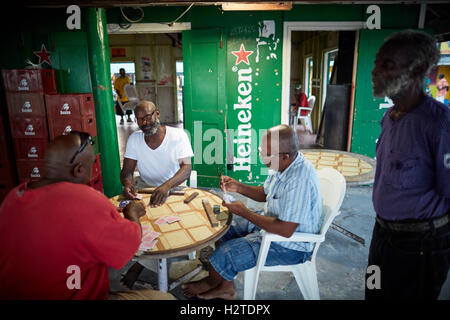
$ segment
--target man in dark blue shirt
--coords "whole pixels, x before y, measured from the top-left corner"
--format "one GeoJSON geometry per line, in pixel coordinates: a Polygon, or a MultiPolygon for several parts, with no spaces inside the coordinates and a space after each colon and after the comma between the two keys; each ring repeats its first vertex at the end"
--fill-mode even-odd
{"type": "Polygon", "coordinates": [[[379,268],[381,286],[377,288],[366,284],[366,299],[437,299],[449,269],[450,257],[450,109],[443,104],[425,95],[423,88],[425,79],[430,69],[439,59],[439,52],[434,39],[425,33],[414,31],[404,31],[395,34],[388,38],[376,55],[375,66],[372,72],[373,96],[381,98],[388,96],[393,100],[394,106],[387,110],[381,122],[382,130],[376,146],[376,156],[377,162],[373,194],[373,203],[377,215],[370,248],[368,264],[379,268]]]}

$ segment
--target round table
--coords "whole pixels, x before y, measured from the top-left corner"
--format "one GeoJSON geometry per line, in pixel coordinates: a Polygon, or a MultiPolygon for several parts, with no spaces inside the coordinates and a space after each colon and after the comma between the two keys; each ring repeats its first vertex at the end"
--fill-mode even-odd
{"type": "Polygon", "coordinates": [[[314,166],[317,169],[328,167],[336,169],[345,177],[347,185],[350,186],[364,185],[373,183],[374,179],[376,164],[376,160],[372,158],[359,154],[355,153],[338,150],[324,149],[302,149],[301,151],[307,160],[309,160],[314,166]]]}
{"type": "MultiPolygon", "coordinates": [[[[162,206],[154,208],[146,207],[146,215],[140,218],[140,222],[142,226],[147,226],[152,230],[161,233],[154,248],[145,252],[138,251],[136,255],[138,260],[153,259],[158,259],[158,277],[159,291],[168,292],[167,265],[167,258],[190,254],[205,247],[214,243],[227,232],[231,223],[232,215],[228,213],[228,209],[222,205],[222,200],[219,196],[204,190],[189,188],[183,188],[184,195],[170,195],[162,206]],[[212,207],[215,205],[220,205],[220,214],[214,215],[219,223],[217,227],[212,227],[202,202],[205,198],[208,200],[212,207]],[[169,224],[158,225],[154,222],[163,216],[178,216],[180,221],[169,224]],[[200,194],[187,204],[183,201],[195,192],[200,194]]],[[[114,205],[118,207],[120,201],[124,199],[121,194],[110,199],[114,205]]],[[[141,193],[143,200],[147,205],[152,194],[147,194],[141,193]]]]}

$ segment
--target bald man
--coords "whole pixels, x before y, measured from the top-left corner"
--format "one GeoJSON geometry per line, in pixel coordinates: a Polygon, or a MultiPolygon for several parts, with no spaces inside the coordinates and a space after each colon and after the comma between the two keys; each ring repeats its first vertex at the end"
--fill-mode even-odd
{"type": "MultiPolygon", "coordinates": [[[[275,172],[268,177],[263,187],[246,185],[226,176],[221,177],[220,188],[225,191],[237,192],[256,201],[266,202],[264,215],[253,212],[244,206],[241,202],[223,203],[234,215],[232,224],[228,232],[221,238],[221,242],[209,259],[209,276],[202,280],[182,285],[184,296],[205,299],[221,298],[226,299],[236,299],[236,293],[233,281],[238,273],[253,268],[256,264],[262,238],[261,229],[289,238],[294,232],[319,233],[322,208],[322,202],[319,183],[314,167],[303,156],[298,150],[298,139],[296,133],[289,126],[281,125],[268,129],[263,136],[260,147],[260,156],[263,163],[275,172]]],[[[266,262],[266,266],[296,264],[306,262],[312,255],[313,243],[297,242],[276,242],[271,244],[266,262]]]]}
{"type": "Polygon", "coordinates": [[[109,281],[108,266],[119,270],[133,257],[141,242],[141,230],[139,218],[145,214],[145,205],[135,200],[123,210],[126,220],[120,216],[115,206],[101,193],[86,185],[91,180],[92,168],[95,158],[88,133],[72,132],[68,135],[59,137],[50,143],[46,152],[44,177],[40,181],[21,184],[10,192],[4,200],[0,209],[0,299],[107,299],[109,292],[109,281]]]}

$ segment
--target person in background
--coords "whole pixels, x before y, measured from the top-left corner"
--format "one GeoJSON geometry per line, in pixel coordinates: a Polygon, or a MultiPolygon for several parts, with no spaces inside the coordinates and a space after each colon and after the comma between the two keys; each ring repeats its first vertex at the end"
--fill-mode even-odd
{"type": "MultiPolygon", "coordinates": [[[[378,276],[379,282],[378,287],[366,286],[365,295],[367,300],[382,299],[437,299],[448,274],[450,261],[450,116],[450,109],[424,93],[424,81],[431,68],[438,62],[440,55],[434,39],[425,33],[417,31],[402,31],[389,37],[376,54],[375,66],[372,72],[373,94],[376,98],[390,97],[395,105],[386,111],[381,122],[381,133],[376,145],[376,168],[372,198],[376,216],[368,258],[368,266],[376,266],[379,271],[378,276]]],[[[374,273],[366,273],[366,284],[369,279],[374,273]]]]}
{"type": "Polygon", "coordinates": [[[442,104],[443,102],[444,104],[446,95],[449,89],[449,85],[448,82],[445,77],[444,74],[440,74],[439,76],[439,80],[437,84],[437,89],[436,100],[440,101],[442,104]]]}
{"type": "MultiPolygon", "coordinates": [[[[293,121],[298,121],[297,116],[298,118],[298,109],[301,107],[309,107],[307,95],[302,91],[302,86],[299,84],[295,89],[295,91],[294,96],[295,100],[292,104],[292,109],[293,121]]],[[[307,111],[305,109],[304,114],[300,114],[302,115],[306,115],[307,111]]]]}
{"type": "MultiPolygon", "coordinates": [[[[124,88],[126,84],[131,84],[131,82],[130,78],[126,75],[124,67],[119,70],[120,76],[115,79],[114,84],[114,90],[116,91],[117,95],[116,110],[116,114],[120,116],[121,117],[120,124],[123,125],[124,123],[124,118],[123,120],[124,113],[119,103],[119,99],[122,104],[128,102],[128,98],[125,93],[124,88]]],[[[132,110],[126,110],[127,118],[127,122],[132,122],[131,116],[132,112],[132,110]]]]}

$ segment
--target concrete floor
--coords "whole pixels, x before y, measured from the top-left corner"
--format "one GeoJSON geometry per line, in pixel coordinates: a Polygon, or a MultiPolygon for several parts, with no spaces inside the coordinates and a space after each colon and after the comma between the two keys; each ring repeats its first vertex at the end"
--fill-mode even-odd
{"type": "MultiPolygon", "coordinates": [[[[346,195],[341,210],[341,214],[333,221],[344,228],[365,239],[365,246],[331,228],[327,232],[326,240],[319,249],[316,261],[320,294],[322,300],[364,300],[364,277],[367,264],[368,253],[375,216],[371,200],[372,187],[364,186],[347,188],[346,195]]],[[[303,297],[291,273],[272,273],[262,272],[255,299],[274,300],[301,300],[303,297]]],[[[110,269],[110,280],[111,290],[121,290],[119,282],[121,274],[125,272],[132,265],[131,261],[121,270],[110,269]]],[[[138,280],[156,286],[157,276],[155,272],[145,269],[138,280]]],[[[249,208],[255,211],[262,210],[262,204],[241,196],[236,196],[249,208]]],[[[178,268],[187,260],[187,256],[168,259],[169,268],[178,268]]],[[[440,294],[440,299],[450,300],[450,274],[440,294]]],[[[243,277],[240,273],[235,281],[235,285],[238,293],[238,300],[243,298],[243,277]]],[[[185,299],[179,287],[170,291],[177,299],[185,299]]],[[[220,194],[220,189],[210,189],[216,192],[220,194]]],[[[190,270],[187,264],[186,262],[186,272],[190,270]]]]}
{"type": "MultiPolygon", "coordinates": [[[[371,199],[372,190],[371,186],[361,186],[357,187],[348,187],[341,209],[341,214],[335,218],[334,222],[340,226],[357,235],[365,240],[365,246],[331,228],[328,231],[325,242],[320,245],[316,261],[320,294],[322,300],[360,300],[364,299],[365,272],[375,215],[371,199]]],[[[292,274],[288,273],[271,273],[263,272],[260,277],[256,299],[279,300],[297,300],[304,299],[292,274]]],[[[120,155],[122,161],[128,135],[139,129],[134,122],[130,123],[125,122],[123,126],[119,125],[120,117],[116,117],[117,121],[120,155]]],[[[193,269],[198,262],[187,262],[187,256],[168,259],[169,273],[175,273],[182,274],[193,269]]],[[[123,289],[119,283],[121,276],[134,262],[130,262],[120,270],[110,269],[110,287],[112,291],[118,291],[123,289]]],[[[142,283],[157,286],[157,273],[146,268],[138,279],[142,283]]],[[[236,195],[237,199],[242,201],[248,208],[256,212],[263,210],[263,204],[251,200],[240,195],[236,195]]],[[[313,143],[316,136],[305,133],[300,126],[297,130],[300,141],[305,145],[313,143]]],[[[441,291],[440,299],[450,300],[450,273],[441,291]]],[[[234,282],[238,293],[238,300],[243,298],[243,277],[240,273],[234,282]]],[[[178,299],[185,299],[179,286],[170,292],[178,299]]],[[[209,189],[213,192],[221,195],[221,189],[209,189]]],[[[205,270],[200,276],[207,276],[205,270]]]]}

